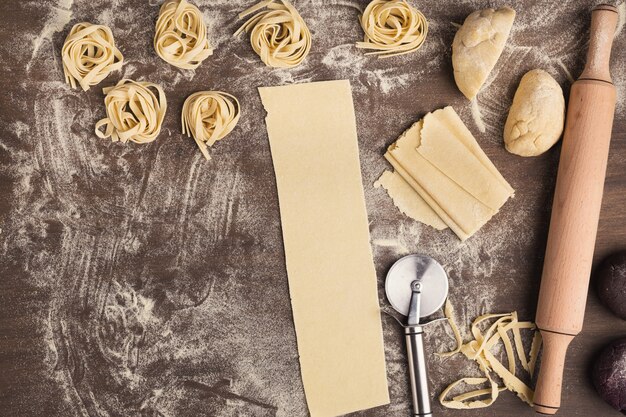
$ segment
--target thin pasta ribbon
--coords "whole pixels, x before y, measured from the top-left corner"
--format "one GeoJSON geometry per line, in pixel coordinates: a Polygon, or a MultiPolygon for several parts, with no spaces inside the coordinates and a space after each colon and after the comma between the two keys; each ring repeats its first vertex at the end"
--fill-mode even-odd
{"type": "Polygon", "coordinates": [[[114,38],[111,29],[106,26],[84,22],[74,25],[67,37],[62,48],[62,58],[65,81],[75,89],[77,81],[85,92],[92,86],[96,85],[106,77],[112,71],[120,69],[123,64],[123,55],[115,46],[114,38]]]}
{"type": "Polygon", "coordinates": [[[155,84],[147,82],[138,82],[123,78],[117,85],[102,89],[106,96],[104,100],[105,104],[107,117],[97,122],[95,129],[98,137],[103,138],[111,137],[113,142],[121,141],[125,143],[129,140],[136,143],[149,143],[156,139],[160,131],[167,107],[166,97],[162,88],[155,84]],[[100,130],[105,126],[105,131],[100,130]],[[151,90],[156,90],[156,94],[151,90]]]}
{"type": "Polygon", "coordinates": [[[208,147],[212,146],[215,142],[223,138],[233,130],[237,123],[240,117],[240,105],[237,99],[233,96],[229,94],[217,91],[201,91],[193,94],[186,99],[184,103],[181,118],[183,134],[191,135],[194,139],[207,161],[211,159],[208,152],[208,147]]]}
{"type": "Polygon", "coordinates": [[[156,25],[156,32],[154,38],[154,48],[158,55],[164,60],[172,65],[185,69],[195,69],[209,56],[214,53],[207,38],[207,31],[202,14],[198,8],[184,0],[168,0],[161,6],[156,25]]]}
{"type": "Polygon", "coordinates": [[[454,311],[448,300],[444,312],[453,330],[457,346],[454,350],[439,355],[445,357],[461,352],[469,359],[477,362],[485,377],[478,378],[466,377],[454,382],[442,391],[439,397],[440,403],[445,407],[457,409],[471,409],[488,407],[497,399],[499,392],[507,389],[517,394],[523,401],[532,406],[534,393],[531,388],[516,376],[516,356],[524,370],[532,377],[541,344],[540,332],[535,331],[529,355],[527,355],[522,342],[520,329],[535,330],[536,326],[530,322],[519,322],[516,312],[505,314],[488,314],[477,317],[471,325],[471,330],[474,340],[464,344],[457,326],[453,318],[454,311]],[[448,400],[448,394],[455,388],[463,383],[470,386],[475,385],[489,384],[488,388],[476,389],[453,397],[448,400]],[[508,366],[504,366],[494,355],[491,350],[501,343],[506,353],[508,366]],[[493,321],[484,334],[480,328],[481,323],[493,321]],[[492,374],[497,375],[502,381],[505,386],[499,387],[492,374]],[[512,344],[509,332],[514,336],[512,344]]]}
{"type": "Polygon", "coordinates": [[[288,0],[265,0],[239,14],[240,19],[258,11],[235,32],[234,36],[239,35],[242,31],[249,32],[251,45],[253,49],[267,66],[281,68],[291,68],[300,64],[309,53],[311,46],[311,34],[306,24],[298,12],[288,0]],[[259,11],[265,7],[267,10],[259,11]]]}
{"type": "Polygon", "coordinates": [[[428,23],[424,15],[405,0],[374,0],[369,3],[361,17],[360,21],[364,34],[364,41],[356,43],[356,47],[373,50],[366,55],[372,54],[377,55],[381,58],[390,57],[414,52],[422,46],[426,38],[428,30],[428,23]]]}

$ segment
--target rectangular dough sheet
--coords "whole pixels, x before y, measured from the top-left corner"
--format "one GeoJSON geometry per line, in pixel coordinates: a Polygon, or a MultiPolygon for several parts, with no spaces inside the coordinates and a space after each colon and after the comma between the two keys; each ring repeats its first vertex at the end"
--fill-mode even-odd
{"type": "Polygon", "coordinates": [[[472,135],[452,107],[448,106],[427,115],[408,129],[388,150],[384,157],[392,164],[395,170],[444,222],[463,240],[469,238],[497,213],[502,205],[514,194],[513,190],[484,153],[472,135]]]}
{"type": "Polygon", "coordinates": [[[258,88],[267,113],[266,122],[277,185],[288,278],[304,388],[311,417],[328,417],[340,415],[389,403],[381,321],[378,300],[376,275],[371,251],[368,221],[361,179],[355,117],[349,81],[330,81],[275,87],[258,88]]]}

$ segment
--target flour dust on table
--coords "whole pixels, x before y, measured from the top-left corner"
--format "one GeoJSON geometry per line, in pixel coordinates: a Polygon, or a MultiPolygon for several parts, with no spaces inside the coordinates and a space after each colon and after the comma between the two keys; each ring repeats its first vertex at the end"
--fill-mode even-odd
{"type": "MultiPolygon", "coordinates": [[[[214,53],[193,71],[166,64],[154,51],[153,38],[161,1],[124,1],[42,0],[10,3],[29,23],[16,22],[13,32],[26,42],[2,46],[8,67],[26,69],[22,77],[9,74],[5,85],[12,104],[2,110],[13,119],[2,142],[2,172],[11,192],[0,234],[0,254],[11,270],[6,279],[32,296],[12,300],[30,316],[23,322],[34,354],[27,384],[13,393],[17,415],[35,415],[48,406],[52,415],[117,414],[306,416],[282,246],[278,204],[269,146],[263,130],[265,113],[255,87],[348,78],[353,89],[362,174],[378,280],[396,258],[411,252],[427,253],[442,263],[450,278],[452,300],[460,326],[486,312],[518,310],[520,321],[532,318],[529,308],[536,258],[520,264],[519,257],[536,247],[547,221],[545,190],[552,187],[557,153],[550,150],[538,160],[515,163],[501,145],[506,114],[521,76],[531,68],[543,68],[565,89],[569,84],[567,73],[579,76],[587,26],[580,1],[522,2],[505,49],[477,98],[486,132],[473,125],[472,106],[457,90],[452,79],[450,48],[458,23],[485,2],[473,1],[416,3],[429,21],[428,37],[418,52],[382,60],[366,56],[353,45],[364,36],[358,20],[368,1],[297,1],[297,9],[312,33],[311,53],[299,66],[289,69],[267,68],[243,37],[232,36],[242,22],[236,16],[254,2],[193,0],[201,12],[214,53]],[[517,193],[491,221],[465,243],[451,232],[430,230],[398,212],[383,190],[370,187],[388,166],[381,154],[412,123],[431,110],[450,104],[517,193]],[[93,125],[106,116],[102,90],[125,78],[158,83],[165,89],[169,107],[157,139],[144,145],[114,143],[94,136],[93,125]],[[60,50],[72,26],[80,21],[109,26],[126,63],[86,93],[64,84],[60,50]],[[181,134],[180,113],[186,96],[205,90],[225,91],[239,99],[243,116],[226,140],[211,149],[212,161],[206,161],[192,140],[181,134]]],[[[404,346],[395,339],[395,324],[383,318],[392,406],[365,414],[379,416],[408,412],[404,346]]],[[[430,363],[430,383],[437,394],[451,381],[450,370],[462,375],[477,368],[460,357],[430,363]]],[[[437,324],[426,343],[440,351],[451,347],[451,330],[437,324]]],[[[625,87],[621,87],[617,118],[623,116],[625,87]]],[[[614,82],[626,86],[626,73],[617,70],[614,82]]],[[[626,48],[615,49],[615,62],[624,62],[626,48]]],[[[624,42],[623,31],[615,40],[624,42]]]]}

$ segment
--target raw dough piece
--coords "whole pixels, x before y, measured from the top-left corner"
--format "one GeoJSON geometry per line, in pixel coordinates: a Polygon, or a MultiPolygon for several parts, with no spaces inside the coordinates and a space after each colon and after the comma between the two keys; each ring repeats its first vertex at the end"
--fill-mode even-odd
{"type": "Polygon", "coordinates": [[[299,65],[309,53],[311,46],[311,34],[306,24],[298,12],[288,0],[265,0],[239,14],[239,18],[243,18],[253,13],[258,12],[242,25],[233,36],[239,35],[242,31],[250,32],[250,41],[253,49],[267,66],[281,68],[290,68],[299,65]],[[265,7],[268,8],[264,11],[258,11],[265,7]]]}
{"type": "Polygon", "coordinates": [[[374,50],[365,54],[375,54],[381,58],[395,56],[414,52],[422,46],[426,38],[428,30],[428,22],[422,13],[414,8],[405,0],[371,0],[360,19],[361,26],[365,34],[363,42],[357,42],[356,47],[374,50]]]}
{"type": "Polygon", "coordinates": [[[214,53],[207,38],[207,33],[202,14],[198,8],[184,0],[168,0],[161,6],[156,26],[156,32],[154,38],[154,48],[158,55],[168,63],[183,69],[195,69],[209,56],[214,53]]]}
{"type": "Polygon", "coordinates": [[[607,258],[602,264],[597,273],[597,284],[598,294],[601,302],[613,312],[617,316],[626,321],[626,251],[622,251],[614,254],[607,258]]]}
{"type": "Polygon", "coordinates": [[[207,160],[211,159],[208,152],[208,147],[212,146],[215,142],[223,138],[233,130],[237,123],[240,117],[240,106],[238,100],[233,96],[229,94],[217,91],[201,91],[193,94],[186,99],[184,103],[181,118],[183,134],[191,135],[207,160]]]}
{"type": "Polygon", "coordinates": [[[123,54],[115,47],[115,43],[111,29],[102,25],[93,25],[83,21],[73,26],[64,43],[62,50],[63,69],[66,81],[72,88],[76,87],[77,80],[85,92],[108,76],[110,72],[121,68],[123,64],[123,54]]]}
{"type": "Polygon", "coordinates": [[[522,156],[536,156],[542,154],[554,145],[559,139],[563,131],[565,116],[565,102],[560,85],[546,72],[540,69],[536,69],[528,72],[523,76],[514,97],[504,129],[504,140],[507,151],[522,156]]]}
{"type": "Polygon", "coordinates": [[[147,82],[138,82],[127,79],[121,79],[116,86],[104,88],[103,92],[106,96],[104,100],[106,108],[107,117],[97,122],[95,129],[98,137],[103,138],[111,137],[113,142],[120,141],[125,143],[129,140],[136,143],[149,143],[156,139],[160,131],[167,107],[167,102],[163,89],[158,85],[147,82]],[[106,127],[105,133],[99,129],[104,126],[106,127]],[[155,95],[151,89],[156,90],[159,96],[155,95]]]}
{"type": "Polygon", "coordinates": [[[488,407],[493,404],[502,390],[507,389],[517,394],[523,401],[532,406],[532,402],[534,393],[531,388],[519,379],[516,375],[516,358],[524,370],[532,377],[541,342],[540,334],[533,322],[519,322],[516,312],[505,314],[488,314],[477,317],[472,324],[471,329],[474,340],[463,344],[461,336],[453,317],[453,309],[447,301],[445,313],[455,335],[457,346],[453,351],[439,354],[444,357],[448,357],[459,352],[463,353],[467,358],[476,361],[486,377],[480,378],[463,378],[449,385],[439,396],[440,403],[445,407],[457,409],[471,409],[488,407]],[[447,399],[449,392],[462,383],[473,385],[489,383],[489,388],[478,389],[447,399]],[[524,350],[521,334],[522,329],[535,331],[529,355],[524,350]],[[495,357],[492,351],[498,345],[503,346],[507,358],[508,366],[506,367],[495,357]],[[499,388],[491,373],[496,373],[505,385],[499,388]],[[481,330],[481,324],[492,322],[485,333],[481,330]],[[508,333],[512,333],[513,339],[512,343],[508,333]]]}
{"type": "Polygon", "coordinates": [[[394,171],[384,171],[380,178],[374,184],[375,187],[380,187],[384,188],[392,199],[396,207],[405,215],[415,220],[428,225],[438,230],[442,230],[448,227],[437,214],[403,178],[401,175],[394,171]]]}
{"type": "Polygon", "coordinates": [[[463,240],[471,236],[487,222],[514,193],[514,191],[484,153],[452,107],[447,107],[428,114],[409,129],[393,144],[389,147],[385,157],[402,177],[455,233],[463,240]]]}
{"type": "Polygon", "coordinates": [[[467,17],[455,36],[452,47],[452,59],[456,84],[460,90],[471,101],[477,94],[495,65],[503,50],[509,35],[515,16],[515,11],[508,7],[503,7],[497,10],[487,9],[473,12],[467,17]]]}
{"type": "Polygon", "coordinates": [[[349,81],[330,81],[258,89],[267,113],[266,122],[277,184],[287,270],[304,388],[311,417],[331,417],[389,403],[376,275],[369,240],[369,228],[361,179],[355,117],[349,81]]]}

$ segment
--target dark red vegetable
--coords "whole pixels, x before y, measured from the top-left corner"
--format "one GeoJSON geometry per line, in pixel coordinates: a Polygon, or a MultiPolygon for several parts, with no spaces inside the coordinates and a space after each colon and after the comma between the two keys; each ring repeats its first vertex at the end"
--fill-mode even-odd
{"type": "Polygon", "coordinates": [[[604,400],[616,409],[626,415],[626,337],[614,341],[607,346],[600,354],[593,365],[592,378],[597,391],[604,400]]]}
{"type": "Polygon", "coordinates": [[[597,273],[597,289],[599,297],[603,304],[609,308],[614,314],[626,321],[626,250],[612,255],[605,260],[600,267],[597,273]]]}

